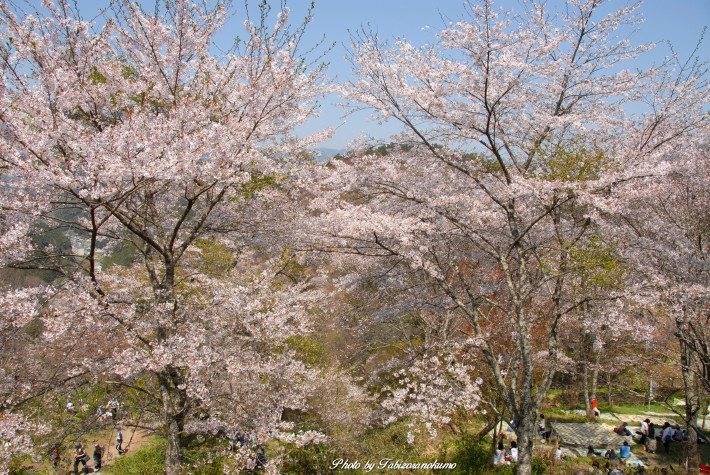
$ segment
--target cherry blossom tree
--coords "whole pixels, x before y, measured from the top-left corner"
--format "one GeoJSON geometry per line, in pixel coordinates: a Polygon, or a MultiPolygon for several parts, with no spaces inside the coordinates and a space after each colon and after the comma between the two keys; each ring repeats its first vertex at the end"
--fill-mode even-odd
{"type": "MultiPolygon", "coordinates": [[[[658,327],[648,320],[646,311],[636,307],[632,298],[613,302],[602,301],[591,307],[587,306],[581,309],[584,316],[572,315],[562,323],[561,337],[567,354],[574,360],[575,372],[575,379],[581,382],[586,413],[589,418],[593,417],[592,401],[597,398],[600,373],[606,373],[608,383],[612,374],[624,372],[635,366],[642,372],[645,367],[644,361],[638,361],[638,356],[649,352],[649,348],[659,343],[655,337],[658,327]]],[[[610,393],[608,401],[612,401],[610,393]]]]}
{"type": "Polygon", "coordinates": [[[666,331],[678,343],[670,348],[678,354],[667,352],[663,355],[678,362],[682,375],[685,410],[684,417],[688,434],[687,455],[687,467],[691,469],[699,467],[700,459],[697,442],[697,417],[710,396],[710,320],[708,320],[710,300],[710,278],[707,243],[709,228],[709,189],[710,156],[706,139],[689,142],[666,158],[672,165],[672,171],[665,175],[647,177],[639,188],[632,193],[627,189],[628,185],[619,190],[629,202],[623,219],[628,225],[629,237],[634,240],[634,245],[628,247],[627,254],[639,267],[646,279],[646,292],[656,295],[655,304],[648,309],[655,313],[666,331]]]}
{"type": "Polygon", "coordinates": [[[484,361],[514,423],[520,449],[517,473],[530,474],[535,422],[560,361],[560,326],[568,316],[590,317],[579,311],[589,303],[623,298],[623,285],[616,291],[600,285],[588,285],[587,273],[601,262],[582,262],[577,258],[616,232],[605,218],[621,204],[608,191],[616,185],[663,169],[662,155],[682,139],[705,127],[707,90],[698,76],[681,78],[670,94],[664,66],[633,73],[622,66],[650,48],[616,38],[621,30],[638,24],[637,4],[604,14],[600,0],[569,0],[557,12],[538,2],[526,2],[521,14],[501,14],[489,0],[468,4],[469,19],[454,22],[437,34],[436,44],[419,48],[401,39],[390,45],[367,31],[356,37],[351,56],[357,79],[343,87],[343,94],[356,108],[372,109],[375,119],[400,121],[405,131],[394,139],[408,147],[383,157],[372,155],[334,163],[321,198],[313,201],[314,208],[329,211],[322,220],[321,248],[385,259],[391,269],[405,268],[428,281],[445,303],[441,310],[457,312],[470,326],[469,336],[477,351],[472,357],[484,361]],[[653,104],[650,114],[627,115],[625,106],[647,102],[653,104]],[[496,333],[508,334],[502,344],[496,333]]]}
{"type": "Polygon", "coordinates": [[[319,136],[297,140],[290,131],[315,113],[314,99],[324,91],[321,66],[310,64],[299,45],[310,18],[293,27],[286,8],[275,14],[263,2],[257,22],[244,21],[245,37],[217,56],[213,41],[230,12],[228,5],[194,4],[186,0],[156,4],[156,14],[149,14],[134,2],[115,2],[94,23],[85,21],[67,2],[42,2],[48,14],[16,11],[7,2],[0,5],[1,41],[0,125],[3,181],[0,221],[0,252],[5,266],[43,269],[53,277],[45,289],[3,290],[3,326],[20,328],[34,321],[40,330],[21,342],[25,355],[5,355],[14,365],[3,368],[3,411],[13,413],[65,382],[83,378],[99,383],[107,379],[143,393],[157,411],[168,441],[165,470],[171,474],[180,472],[182,435],[189,433],[229,434],[248,429],[261,441],[276,436],[303,444],[316,434],[287,435],[289,424],[280,419],[283,408],[303,408],[313,374],[289,347],[292,339],[309,332],[308,315],[318,304],[319,294],[279,275],[280,262],[267,257],[289,225],[289,177],[297,168],[299,152],[319,140],[319,136]],[[72,252],[34,242],[31,238],[58,229],[72,240],[72,252]],[[107,256],[124,255],[121,265],[108,266],[107,256]]]}

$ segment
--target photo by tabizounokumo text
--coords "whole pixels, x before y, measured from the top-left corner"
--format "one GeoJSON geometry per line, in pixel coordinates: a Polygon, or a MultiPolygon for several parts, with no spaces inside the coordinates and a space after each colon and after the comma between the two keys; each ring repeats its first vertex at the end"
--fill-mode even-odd
{"type": "Polygon", "coordinates": [[[443,463],[436,460],[432,462],[410,462],[385,458],[375,461],[368,460],[362,463],[358,460],[352,460],[339,458],[332,460],[330,470],[357,470],[361,469],[368,473],[376,468],[379,470],[416,470],[420,469],[425,470],[452,470],[456,468],[457,463],[443,463]]]}

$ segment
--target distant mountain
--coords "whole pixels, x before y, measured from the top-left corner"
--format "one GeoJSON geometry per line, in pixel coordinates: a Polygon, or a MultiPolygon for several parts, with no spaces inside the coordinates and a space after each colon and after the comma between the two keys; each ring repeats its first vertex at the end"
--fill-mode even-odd
{"type": "Polygon", "coordinates": [[[337,149],[331,148],[319,147],[315,149],[321,154],[317,159],[318,162],[324,162],[338,154],[344,154],[346,151],[346,149],[337,149]]]}

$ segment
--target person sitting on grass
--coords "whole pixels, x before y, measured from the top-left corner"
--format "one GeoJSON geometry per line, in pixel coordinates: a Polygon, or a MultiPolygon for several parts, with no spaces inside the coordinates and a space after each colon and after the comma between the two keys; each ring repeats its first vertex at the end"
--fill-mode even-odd
{"type": "Polygon", "coordinates": [[[676,441],[683,441],[684,439],[684,433],[679,424],[676,424],[675,429],[673,433],[673,440],[676,441]]]}
{"type": "Polygon", "coordinates": [[[628,441],[624,441],[622,446],[621,444],[619,451],[619,456],[622,461],[624,461],[630,457],[631,453],[631,448],[629,445],[628,441]]]}
{"type": "Polygon", "coordinates": [[[519,454],[516,441],[512,441],[510,445],[510,453],[511,461],[515,463],[517,463],[519,454]]]}
{"type": "Polygon", "coordinates": [[[621,425],[613,429],[614,432],[622,436],[630,436],[632,435],[629,429],[627,428],[628,424],[627,422],[623,422],[621,425]]]}
{"type": "Polygon", "coordinates": [[[505,453],[504,446],[503,442],[498,442],[497,449],[495,452],[494,457],[494,465],[503,465],[505,462],[505,453]]]}

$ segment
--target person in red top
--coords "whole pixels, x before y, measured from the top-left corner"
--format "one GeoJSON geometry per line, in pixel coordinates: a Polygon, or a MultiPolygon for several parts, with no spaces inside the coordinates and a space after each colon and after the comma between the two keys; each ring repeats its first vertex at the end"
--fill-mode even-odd
{"type": "Polygon", "coordinates": [[[598,406],[598,401],[596,398],[592,400],[591,404],[593,416],[597,417],[600,416],[600,412],[597,406],[598,406]]]}

